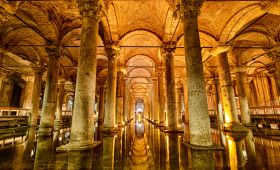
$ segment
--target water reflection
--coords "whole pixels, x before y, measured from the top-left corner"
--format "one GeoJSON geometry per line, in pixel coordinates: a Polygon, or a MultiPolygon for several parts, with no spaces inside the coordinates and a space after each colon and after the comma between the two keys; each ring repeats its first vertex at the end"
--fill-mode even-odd
{"type": "MultiPolygon", "coordinates": [[[[225,150],[216,150],[212,151],[206,150],[192,150],[181,144],[184,137],[183,133],[165,133],[156,128],[151,124],[144,120],[136,120],[124,127],[119,129],[118,133],[110,135],[101,133],[102,126],[100,123],[96,129],[95,139],[102,140],[102,145],[92,151],[61,153],[55,153],[52,155],[52,136],[40,136],[36,152],[36,159],[34,162],[34,153],[36,146],[36,129],[29,128],[25,141],[21,145],[18,138],[1,139],[7,142],[0,152],[0,169],[95,169],[149,169],[153,170],[171,169],[222,169],[277,169],[280,164],[279,160],[280,156],[279,153],[280,149],[278,137],[265,136],[261,137],[254,137],[251,130],[248,135],[242,139],[227,135],[214,130],[212,132],[216,144],[223,146],[222,140],[225,140],[225,150]]],[[[66,143],[69,136],[69,129],[64,129],[58,138],[61,144],[66,143]]]]}

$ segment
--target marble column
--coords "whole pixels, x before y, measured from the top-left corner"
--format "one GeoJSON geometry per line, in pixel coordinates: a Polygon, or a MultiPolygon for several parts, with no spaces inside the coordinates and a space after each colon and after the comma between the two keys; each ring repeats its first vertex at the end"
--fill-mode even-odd
{"type": "Polygon", "coordinates": [[[176,130],[178,125],[177,118],[176,98],[175,88],[174,61],[174,53],[176,49],[176,46],[172,44],[166,44],[163,48],[164,52],[165,64],[166,68],[165,73],[166,86],[167,102],[167,111],[168,129],[171,130],[176,130]]]}
{"type": "Polygon", "coordinates": [[[159,100],[158,96],[159,98],[158,91],[158,82],[157,78],[153,78],[153,83],[154,91],[153,89],[154,96],[153,94],[154,98],[154,114],[153,112],[154,116],[154,121],[155,123],[159,123],[159,107],[158,109],[159,105],[159,100]]]}
{"type": "Polygon", "coordinates": [[[177,85],[176,88],[176,101],[177,115],[177,120],[178,124],[180,122],[182,122],[182,117],[181,113],[182,107],[181,92],[181,90],[180,86],[177,85]]]}
{"type": "Polygon", "coordinates": [[[130,93],[130,87],[128,83],[126,85],[125,98],[126,96],[125,109],[125,119],[126,117],[125,121],[127,122],[129,119],[129,113],[130,107],[129,109],[130,104],[129,106],[131,98],[130,93]]]}
{"type": "Polygon", "coordinates": [[[98,116],[98,120],[99,124],[101,121],[103,124],[104,118],[104,104],[105,100],[104,102],[105,97],[104,99],[105,90],[104,85],[100,85],[99,92],[99,101],[98,105],[99,103],[98,109],[99,107],[98,113],[99,111],[98,116]]]}
{"type": "Polygon", "coordinates": [[[165,106],[164,89],[163,84],[163,76],[164,68],[162,66],[158,66],[157,70],[158,76],[158,90],[159,106],[159,126],[164,126],[165,124],[165,114],[164,110],[165,106]]]}
{"type": "Polygon", "coordinates": [[[240,71],[236,73],[238,95],[239,99],[241,115],[241,123],[245,124],[249,124],[251,122],[250,117],[250,110],[247,97],[245,91],[245,73],[241,71],[240,71]]]}
{"type": "Polygon", "coordinates": [[[31,114],[30,119],[29,126],[33,126],[36,127],[37,125],[37,120],[38,120],[40,100],[39,101],[41,91],[42,77],[43,74],[45,70],[45,68],[41,66],[35,65],[32,66],[32,67],[34,71],[34,82],[32,96],[31,114]]]}
{"type": "Polygon", "coordinates": [[[2,97],[2,93],[1,92],[2,92],[2,88],[3,80],[5,76],[4,75],[2,66],[4,58],[4,54],[1,52],[0,51],[0,97],[2,97]]]}
{"type": "Polygon", "coordinates": [[[53,144],[53,148],[57,148],[55,147],[57,146],[60,133],[60,130],[63,125],[62,116],[62,108],[64,96],[64,91],[65,81],[66,80],[62,79],[60,80],[59,81],[58,94],[57,99],[57,103],[55,115],[54,130],[53,144]]]}
{"type": "Polygon", "coordinates": [[[221,94],[221,95],[225,117],[225,125],[224,123],[225,130],[234,131],[242,131],[243,127],[239,122],[237,115],[237,108],[234,90],[233,87],[231,77],[227,54],[231,47],[227,46],[220,46],[215,49],[212,50],[217,50],[211,54],[218,57],[218,73],[220,82],[221,94]]]}
{"type": "Polygon", "coordinates": [[[123,87],[123,73],[122,71],[118,71],[117,76],[117,99],[116,104],[117,102],[116,108],[116,112],[117,122],[118,126],[122,126],[123,116],[123,90],[124,92],[123,87]]]}
{"type": "Polygon", "coordinates": [[[219,85],[219,81],[218,79],[214,79],[215,92],[216,108],[217,115],[217,119],[219,123],[219,127],[221,127],[224,123],[223,113],[222,106],[221,98],[220,94],[219,85]]]}
{"type": "Polygon", "coordinates": [[[42,109],[39,129],[37,133],[38,133],[37,147],[36,152],[34,165],[34,169],[40,169],[42,165],[43,166],[44,166],[51,163],[50,162],[52,158],[52,144],[54,120],[54,115],[56,107],[57,95],[57,84],[59,72],[60,60],[60,52],[61,52],[58,46],[54,45],[50,45],[46,47],[47,54],[48,52],[48,57],[49,61],[48,62],[46,82],[42,109]]]}
{"type": "Polygon", "coordinates": [[[48,57],[49,61],[48,62],[47,73],[45,89],[44,93],[44,97],[41,115],[39,131],[39,135],[40,137],[40,133],[45,134],[47,134],[52,133],[54,124],[54,116],[56,108],[57,96],[57,85],[59,72],[60,60],[60,50],[58,46],[52,45],[46,48],[47,54],[48,52],[48,57]]]}
{"type": "Polygon", "coordinates": [[[187,82],[189,117],[190,139],[190,143],[194,145],[207,146],[212,146],[212,141],[210,124],[210,120],[208,112],[206,93],[204,77],[200,43],[198,25],[198,17],[202,3],[204,1],[197,1],[181,0],[181,15],[182,21],[184,28],[184,36],[185,58],[186,64],[187,82]]]}
{"type": "Polygon", "coordinates": [[[123,106],[122,110],[123,110],[122,122],[124,125],[127,119],[126,111],[127,105],[126,107],[127,103],[127,96],[128,98],[127,93],[126,82],[127,78],[124,78],[123,83],[122,82],[123,88],[122,86],[123,90],[123,99],[122,103],[123,101],[123,106]]]}
{"type": "Polygon", "coordinates": [[[82,24],[81,37],[80,54],[78,62],[77,78],[76,83],[75,92],[74,107],[72,119],[71,132],[70,140],[69,144],[62,146],[57,148],[57,150],[82,150],[90,149],[94,147],[100,143],[98,142],[94,142],[94,106],[95,100],[96,78],[97,53],[98,30],[100,17],[101,5],[99,1],[91,0],[78,0],[82,20],[81,18],[82,24]]]}
{"type": "Polygon", "coordinates": [[[108,75],[106,87],[106,95],[105,112],[105,116],[104,123],[103,132],[116,132],[115,122],[116,106],[116,97],[117,77],[117,59],[119,51],[119,50],[118,46],[114,45],[107,45],[106,47],[106,51],[108,55],[108,75]]]}
{"type": "Polygon", "coordinates": [[[185,112],[185,116],[184,114],[185,119],[184,120],[185,124],[189,124],[189,116],[188,101],[188,96],[187,87],[187,83],[185,79],[183,82],[183,85],[184,100],[185,112]]]}

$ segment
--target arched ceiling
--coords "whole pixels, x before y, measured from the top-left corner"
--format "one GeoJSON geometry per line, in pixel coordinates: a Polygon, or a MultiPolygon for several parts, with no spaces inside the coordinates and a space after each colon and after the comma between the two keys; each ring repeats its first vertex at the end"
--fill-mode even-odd
{"type": "MultiPolygon", "coordinates": [[[[183,26],[178,13],[179,1],[171,0],[101,0],[104,7],[99,30],[98,44],[98,77],[107,76],[107,61],[104,43],[118,43],[120,47],[119,65],[125,66],[126,78],[131,85],[131,89],[138,97],[142,93],[148,93],[152,86],[152,80],[156,75],[156,67],[163,64],[163,58],[161,54],[161,46],[167,42],[175,42],[177,46],[174,59],[175,69],[175,77],[185,77],[185,57],[183,35],[183,26]]],[[[45,48],[48,44],[53,43],[59,45],[62,51],[61,66],[61,75],[75,80],[76,70],[79,54],[81,26],[81,19],[76,1],[16,1],[8,2],[4,0],[0,0],[0,49],[5,51],[4,69],[19,72],[23,74],[33,74],[29,66],[32,63],[39,63],[46,65],[48,60],[45,48]]],[[[219,44],[231,45],[234,49],[235,55],[229,57],[230,66],[236,66],[237,60],[241,62],[251,70],[247,73],[253,73],[251,66],[258,67],[263,67],[273,62],[266,53],[280,41],[280,16],[275,15],[278,11],[271,7],[271,3],[256,1],[223,0],[219,1],[207,0],[203,3],[198,21],[205,74],[216,73],[217,59],[209,54],[209,50],[219,44]]],[[[104,83],[103,79],[100,83],[104,83]]]]}

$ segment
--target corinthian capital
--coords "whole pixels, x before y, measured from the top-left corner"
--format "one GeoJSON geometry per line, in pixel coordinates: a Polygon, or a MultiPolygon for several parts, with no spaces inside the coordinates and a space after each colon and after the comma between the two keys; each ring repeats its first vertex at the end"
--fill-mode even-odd
{"type": "Polygon", "coordinates": [[[80,10],[81,15],[84,16],[90,17],[95,19],[98,20],[101,18],[101,14],[102,6],[99,0],[78,0],[78,6],[80,10]]]}
{"type": "Polygon", "coordinates": [[[200,8],[202,5],[204,0],[181,0],[180,11],[180,15],[182,20],[184,20],[190,18],[194,18],[198,17],[198,16],[200,13],[200,8]]]}
{"type": "Polygon", "coordinates": [[[105,50],[108,56],[108,58],[110,58],[114,60],[118,60],[117,59],[119,55],[120,48],[119,45],[115,44],[105,44],[105,50]]]}
{"type": "Polygon", "coordinates": [[[172,59],[174,57],[173,53],[175,53],[176,47],[176,43],[164,43],[162,47],[162,53],[165,60],[170,59],[172,59]]]}

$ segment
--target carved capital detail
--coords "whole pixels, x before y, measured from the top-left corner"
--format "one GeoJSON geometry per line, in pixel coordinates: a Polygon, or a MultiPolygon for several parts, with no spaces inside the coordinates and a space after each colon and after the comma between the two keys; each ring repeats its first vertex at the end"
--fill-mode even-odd
{"type": "Polygon", "coordinates": [[[202,6],[203,2],[203,0],[190,1],[188,0],[181,0],[180,11],[181,20],[185,20],[189,18],[197,18],[200,13],[200,7],[202,6]]]}
{"type": "Polygon", "coordinates": [[[43,74],[46,70],[46,68],[44,66],[36,64],[31,64],[31,66],[34,71],[35,75],[43,75],[43,74]]]}
{"type": "Polygon", "coordinates": [[[167,44],[163,44],[162,49],[162,53],[165,60],[169,60],[173,59],[174,55],[173,54],[175,53],[176,47],[176,43],[165,43],[167,44]]]}
{"type": "Polygon", "coordinates": [[[116,44],[106,44],[105,46],[105,50],[108,55],[108,59],[117,60],[120,52],[120,47],[116,44]]]}
{"type": "Polygon", "coordinates": [[[81,15],[84,17],[84,16],[93,18],[97,20],[100,20],[101,18],[101,14],[102,6],[99,0],[78,0],[78,6],[80,10],[81,15]]]}
{"type": "Polygon", "coordinates": [[[45,49],[48,54],[48,57],[54,57],[59,58],[60,56],[60,50],[59,46],[55,45],[47,45],[45,49]]]}

